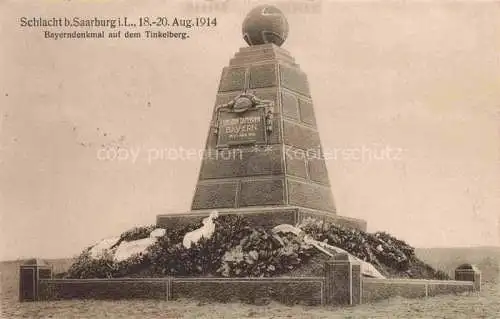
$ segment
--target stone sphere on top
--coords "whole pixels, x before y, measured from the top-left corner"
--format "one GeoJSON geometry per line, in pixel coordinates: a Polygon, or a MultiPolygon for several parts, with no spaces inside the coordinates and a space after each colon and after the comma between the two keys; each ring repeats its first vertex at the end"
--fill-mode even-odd
{"type": "Polygon", "coordinates": [[[271,5],[260,5],[251,10],[244,19],[242,28],[243,38],[250,46],[272,43],[278,46],[282,45],[286,39],[288,34],[289,28],[287,20],[283,12],[276,7],[271,5]]]}

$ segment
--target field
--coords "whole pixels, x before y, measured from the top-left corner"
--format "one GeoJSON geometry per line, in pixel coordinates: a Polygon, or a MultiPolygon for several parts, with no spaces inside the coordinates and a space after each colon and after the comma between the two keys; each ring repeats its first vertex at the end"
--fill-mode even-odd
{"type": "MultiPolygon", "coordinates": [[[[458,248],[456,249],[417,249],[418,256],[430,264],[452,274],[453,269],[462,262],[468,261],[477,265],[482,270],[484,283],[482,292],[460,295],[448,295],[423,299],[413,299],[395,298],[381,302],[352,307],[310,307],[296,306],[290,307],[275,303],[263,306],[257,306],[232,303],[202,303],[195,301],[183,300],[166,302],[162,301],[75,301],[18,303],[18,261],[0,263],[1,279],[0,283],[1,295],[0,312],[2,318],[498,318],[500,313],[500,297],[499,272],[500,248],[458,248]]],[[[63,271],[70,265],[70,260],[48,261],[54,265],[55,272],[63,271]]]]}

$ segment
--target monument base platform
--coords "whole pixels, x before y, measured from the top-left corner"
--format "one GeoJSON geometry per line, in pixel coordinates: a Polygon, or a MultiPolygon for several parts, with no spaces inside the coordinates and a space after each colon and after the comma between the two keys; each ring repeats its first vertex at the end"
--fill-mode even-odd
{"type": "MultiPolygon", "coordinates": [[[[294,225],[301,222],[304,218],[311,217],[346,227],[353,228],[366,231],[367,225],[366,221],[359,219],[349,217],[339,216],[331,213],[294,206],[281,206],[273,207],[265,206],[267,207],[217,209],[220,215],[235,215],[244,216],[252,226],[261,226],[267,228],[271,228],[280,224],[289,224],[294,225]]],[[[171,228],[188,224],[201,222],[203,218],[207,217],[212,210],[196,210],[188,213],[172,214],[165,214],[157,215],[156,221],[157,227],[167,228],[171,228]]]]}

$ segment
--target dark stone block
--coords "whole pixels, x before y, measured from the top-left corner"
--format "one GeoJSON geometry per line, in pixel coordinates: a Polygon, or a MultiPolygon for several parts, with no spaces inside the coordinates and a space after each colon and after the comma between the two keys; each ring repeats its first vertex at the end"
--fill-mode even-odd
{"type": "Polygon", "coordinates": [[[284,173],[282,156],[282,150],[281,146],[263,146],[257,148],[253,151],[248,152],[243,160],[240,164],[240,166],[245,166],[243,174],[245,176],[261,175],[265,174],[272,175],[278,175],[284,173]]]}
{"type": "Polygon", "coordinates": [[[348,262],[342,263],[336,262],[332,262],[332,268],[333,296],[332,304],[343,305],[351,305],[351,292],[352,279],[350,271],[351,266],[348,262]]]}
{"type": "Polygon", "coordinates": [[[291,146],[297,147],[310,152],[317,152],[317,150],[320,146],[320,142],[319,135],[317,131],[311,128],[305,127],[295,123],[289,121],[283,120],[283,127],[284,143],[291,146]]]}
{"type": "Polygon", "coordinates": [[[20,270],[20,282],[19,301],[35,301],[37,298],[36,286],[37,284],[36,272],[35,268],[23,268],[23,266],[20,270]]]}
{"type": "Polygon", "coordinates": [[[250,225],[259,226],[269,229],[281,224],[290,224],[294,225],[296,218],[296,210],[284,209],[282,210],[271,210],[273,211],[265,210],[256,210],[252,212],[247,212],[238,214],[243,217],[248,221],[250,225]]]}
{"type": "Polygon", "coordinates": [[[39,295],[39,283],[41,279],[48,279],[52,277],[52,268],[44,261],[40,259],[34,258],[26,261],[20,266],[19,273],[19,301],[35,301],[40,300],[39,295]]]}
{"type": "Polygon", "coordinates": [[[313,105],[312,103],[303,99],[299,99],[300,118],[302,122],[303,122],[307,124],[316,127],[316,121],[314,112],[313,105]]]}
{"type": "Polygon", "coordinates": [[[474,281],[477,270],[473,269],[458,269],[458,267],[455,271],[455,280],[462,281],[474,281]]]}
{"type": "Polygon", "coordinates": [[[288,179],[288,199],[290,205],[294,205],[325,211],[329,211],[334,212],[335,208],[331,191],[329,187],[321,186],[316,184],[305,182],[301,182],[293,180],[288,179]]]}
{"type": "Polygon", "coordinates": [[[263,65],[259,65],[250,67],[250,73],[249,88],[251,89],[269,87],[277,86],[278,81],[277,80],[277,74],[276,70],[277,66],[276,64],[267,64],[263,65]]]}
{"type": "Polygon", "coordinates": [[[206,157],[203,161],[200,173],[200,179],[206,179],[249,176],[268,175],[276,175],[284,173],[282,161],[282,157],[281,146],[257,146],[248,148],[235,148],[220,150],[213,149],[206,152],[206,157]]]}
{"type": "Polygon", "coordinates": [[[196,188],[194,198],[193,197],[192,209],[202,209],[225,208],[235,207],[235,202],[237,183],[235,182],[222,182],[216,183],[198,184],[196,188]]]}
{"type": "Polygon", "coordinates": [[[323,158],[318,158],[312,157],[308,159],[308,170],[310,179],[314,181],[322,184],[329,185],[329,179],[328,172],[325,161],[323,158]]]}
{"type": "Polygon", "coordinates": [[[474,289],[478,291],[482,290],[481,289],[481,272],[476,266],[469,264],[461,264],[455,271],[455,279],[459,281],[470,281],[474,283],[474,289]]]}
{"type": "Polygon", "coordinates": [[[246,68],[242,67],[237,67],[235,68],[225,68],[222,74],[220,83],[219,88],[219,92],[236,91],[241,91],[245,89],[246,68]]]}
{"type": "Polygon", "coordinates": [[[178,278],[173,280],[172,285],[173,299],[183,298],[207,301],[228,302],[242,302],[252,304],[266,304],[272,301],[276,301],[289,305],[297,304],[312,305],[322,305],[323,287],[324,283],[322,277],[314,279],[284,278],[215,278],[182,279],[178,278]]]}
{"type": "Polygon", "coordinates": [[[287,175],[298,176],[296,177],[307,178],[306,161],[305,151],[300,149],[289,147],[285,147],[286,171],[287,175]]]}
{"type": "Polygon", "coordinates": [[[293,91],[308,97],[310,97],[309,85],[307,79],[306,74],[301,71],[298,68],[286,66],[280,63],[280,71],[281,85],[286,88],[293,91]]]}
{"type": "Polygon", "coordinates": [[[324,273],[326,284],[326,302],[330,305],[346,305],[361,304],[361,291],[362,287],[361,276],[361,267],[357,262],[353,262],[347,254],[336,254],[333,261],[329,261],[324,264],[324,273]]]}
{"type": "Polygon", "coordinates": [[[284,184],[282,179],[272,179],[268,180],[259,180],[241,181],[241,188],[239,194],[239,207],[249,206],[276,205],[284,204],[285,200],[284,195],[284,184]]]}
{"type": "Polygon", "coordinates": [[[296,120],[300,119],[299,118],[299,110],[298,101],[295,95],[292,94],[285,91],[282,94],[282,112],[284,117],[290,118],[296,120]]]}
{"type": "Polygon", "coordinates": [[[362,300],[361,301],[362,295],[362,280],[361,265],[359,264],[352,264],[351,274],[352,282],[352,304],[355,305],[361,304],[362,300]]]}

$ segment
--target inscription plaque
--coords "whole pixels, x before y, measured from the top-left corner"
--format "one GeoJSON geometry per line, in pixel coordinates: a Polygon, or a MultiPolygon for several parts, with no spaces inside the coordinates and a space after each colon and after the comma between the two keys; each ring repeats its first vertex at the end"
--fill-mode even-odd
{"type": "Polygon", "coordinates": [[[218,146],[238,145],[243,144],[266,143],[265,121],[263,111],[263,109],[256,109],[254,110],[248,110],[243,113],[225,112],[221,112],[219,120],[218,146]]]}
{"type": "Polygon", "coordinates": [[[213,126],[214,132],[217,136],[217,147],[219,148],[237,145],[256,144],[266,144],[268,139],[268,135],[272,130],[272,125],[274,105],[273,101],[261,100],[254,95],[244,91],[228,103],[217,106],[216,117],[213,126]]]}

